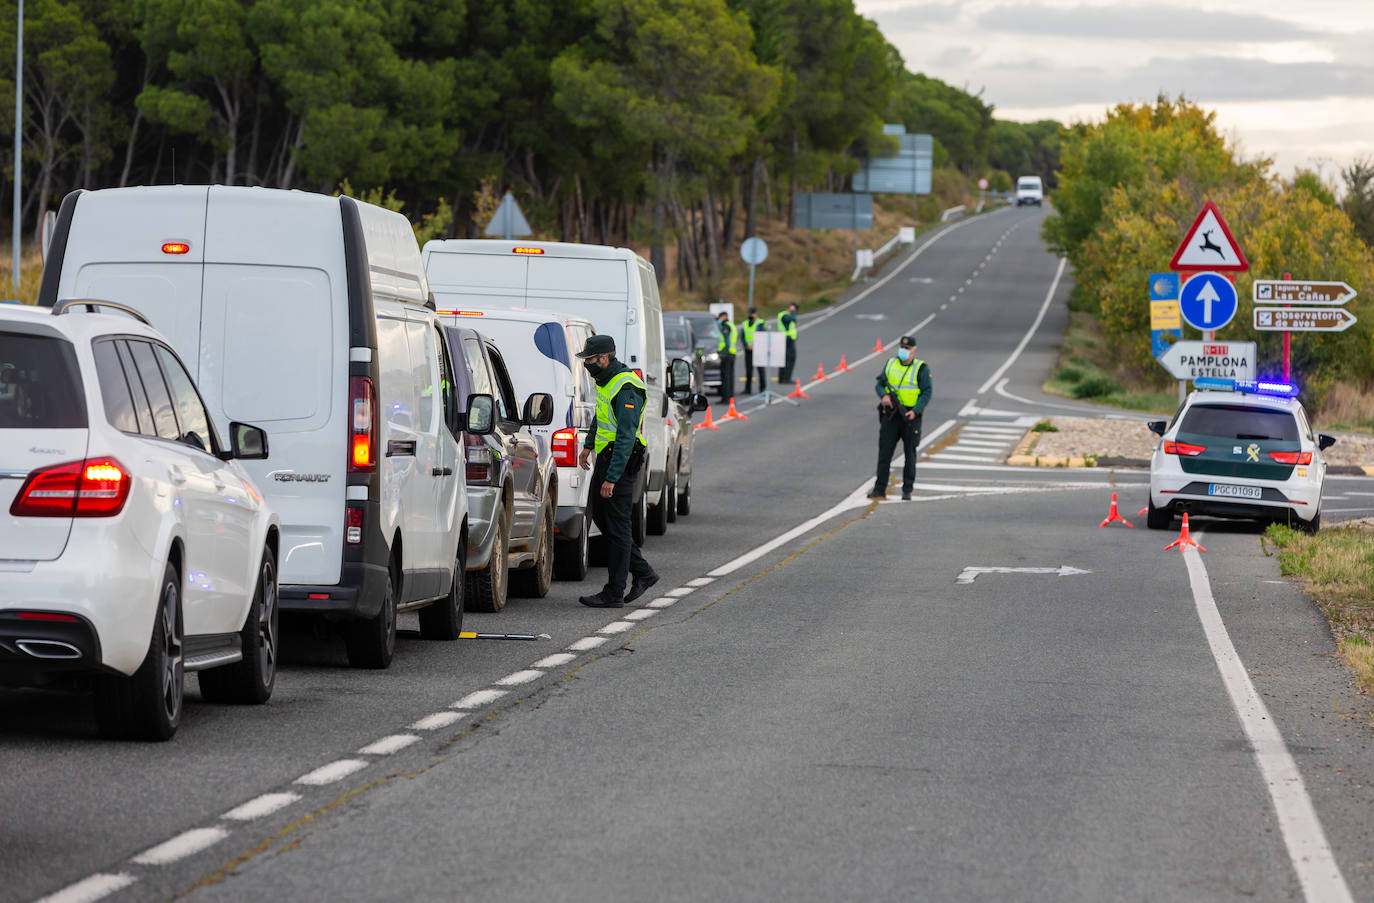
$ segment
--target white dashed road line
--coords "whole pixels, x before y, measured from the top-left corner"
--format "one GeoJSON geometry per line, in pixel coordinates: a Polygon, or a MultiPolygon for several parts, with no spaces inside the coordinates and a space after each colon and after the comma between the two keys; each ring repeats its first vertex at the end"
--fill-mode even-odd
{"type": "Polygon", "coordinates": [[[598,632],[604,635],[611,635],[625,631],[633,626],[633,622],[623,620],[619,620],[603,626],[598,632]]]}
{"type": "Polygon", "coordinates": [[[533,681],[543,676],[545,672],[534,669],[527,669],[518,671],[496,681],[496,685],[501,686],[519,686],[533,681]]]}
{"type": "Polygon", "coordinates": [[[167,865],[209,848],[229,836],[229,831],[225,828],[217,826],[189,830],[134,857],[133,862],[142,865],[167,865]]]}
{"type": "Polygon", "coordinates": [[[265,816],[301,799],[298,794],[286,792],[264,794],[237,807],[224,814],[221,818],[233,821],[248,821],[265,816]]]}
{"type": "Polygon", "coordinates": [[[575,651],[582,652],[597,648],[608,641],[606,637],[584,637],[569,645],[567,648],[575,651]]]}
{"type": "Polygon", "coordinates": [[[338,781],[367,766],[367,762],[363,760],[349,759],[342,759],[320,767],[296,779],[295,783],[310,786],[324,786],[338,781]]]}
{"type": "Polygon", "coordinates": [[[433,730],[448,726],[459,720],[462,716],[455,712],[437,712],[422,718],[410,725],[411,730],[433,730]]]}
{"type": "Polygon", "coordinates": [[[556,653],[545,657],[534,663],[532,667],[537,668],[554,668],[569,663],[577,658],[576,654],[568,653],[556,653]]]}
{"type": "Polygon", "coordinates": [[[462,709],[475,708],[489,704],[507,695],[507,691],[499,690],[485,689],[470,693],[450,706],[452,708],[462,709]]]}
{"type": "Polygon", "coordinates": [[[97,873],[68,886],[50,895],[40,899],[35,903],[92,903],[135,883],[135,878],[131,875],[120,873],[113,874],[97,873]]]}
{"type": "Polygon", "coordinates": [[[419,741],[421,737],[411,734],[398,734],[385,737],[359,750],[359,754],[380,756],[390,755],[419,741]]]}

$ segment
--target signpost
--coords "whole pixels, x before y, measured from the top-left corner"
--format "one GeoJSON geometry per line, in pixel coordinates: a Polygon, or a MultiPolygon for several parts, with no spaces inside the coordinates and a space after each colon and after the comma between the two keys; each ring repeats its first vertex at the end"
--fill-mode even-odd
{"type": "Polygon", "coordinates": [[[1175,378],[1182,380],[1193,380],[1200,377],[1212,377],[1247,380],[1256,378],[1256,342],[1179,341],[1170,346],[1158,360],[1175,378]]]}
{"type": "Polygon", "coordinates": [[[1317,281],[1255,280],[1252,284],[1253,300],[1257,303],[1342,305],[1356,297],[1357,293],[1351,286],[1342,281],[1317,281]]]}
{"type": "Polygon", "coordinates": [[[754,300],[755,268],[767,259],[768,253],[767,243],[756,237],[749,237],[741,244],[740,251],[741,257],[749,266],[748,306],[752,308],[754,300]]]}
{"type": "Polygon", "coordinates": [[[1343,308],[1255,307],[1254,312],[1253,329],[1261,331],[1341,332],[1357,322],[1357,318],[1343,308]]]}

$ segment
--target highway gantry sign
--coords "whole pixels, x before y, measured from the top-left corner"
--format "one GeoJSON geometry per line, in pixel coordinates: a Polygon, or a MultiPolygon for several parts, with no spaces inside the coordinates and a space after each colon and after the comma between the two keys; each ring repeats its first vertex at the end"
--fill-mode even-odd
{"type": "Polygon", "coordinates": [[[1311,308],[1255,307],[1253,319],[1253,328],[1259,331],[1302,331],[1337,332],[1347,329],[1357,321],[1356,317],[1343,308],[1337,307],[1311,308]]]}
{"type": "Polygon", "coordinates": [[[1179,304],[1181,315],[1188,324],[1200,330],[1216,330],[1228,324],[1237,311],[1238,301],[1235,287],[1225,276],[1215,272],[1202,272],[1191,276],[1180,289],[1179,304]]]}
{"type": "Polygon", "coordinates": [[[1252,285],[1252,296],[1255,303],[1278,304],[1312,304],[1339,305],[1353,299],[1357,294],[1353,287],[1342,281],[1255,280],[1252,285]]]}
{"type": "Polygon", "coordinates": [[[1243,272],[1249,270],[1249,264],[1215,203],[1209,200],[1204,204],[1170,261],[1170,269],[1177,271],[1243,272]]]}

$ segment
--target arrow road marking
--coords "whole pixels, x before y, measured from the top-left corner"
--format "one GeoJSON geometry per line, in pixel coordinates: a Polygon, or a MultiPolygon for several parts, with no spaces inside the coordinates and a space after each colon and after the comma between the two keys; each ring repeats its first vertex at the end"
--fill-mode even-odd
{"type": "Polygon", "coordinates": [[[972,584],[979,574],[1005,574],[1020,573],[1054,575],[1063,576],[1088,574],[1092,571],[1062,565],[1056,568],[1046,567],[975,567],[971,566],[965,567],[961,573],[956,579],[956,584],[972,584]]]}

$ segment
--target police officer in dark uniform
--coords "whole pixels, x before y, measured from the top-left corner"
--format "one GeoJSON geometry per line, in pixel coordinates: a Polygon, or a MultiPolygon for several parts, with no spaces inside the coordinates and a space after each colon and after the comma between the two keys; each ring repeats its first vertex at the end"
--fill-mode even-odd
{"type": "Polygon", "coordinates": [[[735,393],[735,361],[737,350],[738,329],[724,310],[718,314],[719,343],[718,348],[721,384],[720,391],[720,401],[725,402],[733,400],[735,393]]]}
{"type": "Polygon", "coordinates": [[[923,411],[931,399],[931,379],[928,365],[916,357],[916,339],[911,336],[902,336],[896,355],[887,362],[882,373],[878,376],[875,389],[881,400],[879,405],[880,423],[879,448],[875,483],[868,499],[886,499],[886,491],[890,476],[892,458],[898,441],[902,442],[904,453],[902,500],[910,500],[914,484],[916,464],[923,411]]]}
{"type": "MultiPolygon", "coordinates": [[[[746,396],[752,394],[752,387],[754,372],[754,344],[757,333],[767,331],[767,322],[759,317],[755,307],[749,307],[748,312],[748,317],[740,328],[742,335],[744,347],[744,364],[745,368],[744,377],[746,383],[745,392],[746,396]]],[[[765,368],[759,366],[757,369],[760,392],[766,391],[767,387],[765,368]]]]}
{"type": "Polygon", "coordinates": [[[788,305],[787,309],[778,315],[777,319],[779,330],[786,336],[784,365],[779,374],[778,382],[785,385],[792,382],[796,358],[797,324],[798,305],[794,303],[788,305]]]}
{"type": "Polygon", "coordinates": [[[646,456],[646,443],[641,429],[648,388],[635,372],[615,358],[615,344],[612,336],[590,335],[583,350],[577,354],[597,385],[595,430],[589,431],[579,458],[580,467],[592,470],[592,515],[607,544],[608,582],[597,594],[579,597],[580,603],[593,607],[619,607],[638,598],[660,579],[632,541],[632,508],[635,490],[646,456]],[[625,594],[626,575],[633,577],[629,592],[625,594]],[[589,460],[595,453],[595,467],[589,460]]]}

